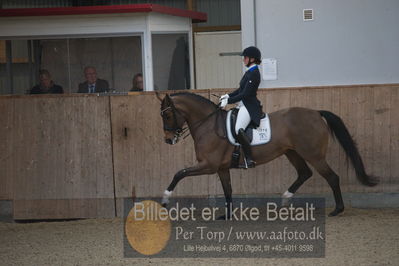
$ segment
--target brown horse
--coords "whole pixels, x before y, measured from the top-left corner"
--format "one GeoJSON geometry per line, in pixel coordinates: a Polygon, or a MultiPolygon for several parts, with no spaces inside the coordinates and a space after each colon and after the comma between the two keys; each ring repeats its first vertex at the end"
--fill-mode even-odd
{"type": "MultiPolygon", "coordinates": [[[[336,206],[329,216],[334,216],[345,211],[339,183],[339,177],[330,167],[326,161],[326,156],[330,132],[336,137],[351,161],[359,181],[364,185],[373,186],[378,183],[377,179],[366,174],[362,160],[355,143],[343,122],[338,116],[328,111],[319,111],[303,108],[295,107],[277,111],[269,114],[271,127],[273,132],[271,141],[266,144],[252,147],[253,158],[257,165],[266,163],[284,154],[297,171],[298,177],[283,195],[283,198],[290,198],[306,180],[312,176],[312,172],[307,163],[313,166],[319,174],[325,178],[333,192],[336,206]]],[[[234,148],[224,136],[225,130],[225,119],[227,112],[221,109],[211,101],[199,95],[184,92],[167,95],[163,99],[157,94],[158,98],[161,102],[161,114],[163,121],[166,144],[176,144],[184,133],[183,127],[186,123],[194,141],[196,156],[199,164],[181,170],[177,172],[164,194],[162,202],[165,207],[173,191],[179,181],[188,176],[193,176],[218,173],[224,192],[227,204],[232,204],[232,192],[230,175],[231,157],[234,148]]]]}

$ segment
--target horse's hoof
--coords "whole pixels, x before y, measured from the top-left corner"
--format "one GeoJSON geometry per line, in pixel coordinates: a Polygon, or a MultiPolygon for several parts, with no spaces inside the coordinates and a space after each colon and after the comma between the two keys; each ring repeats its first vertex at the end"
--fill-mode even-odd
{"type": "Polygon", "coordinates": [[[344,208],[336,208],[335,210],[331,212],[328,216],[331,217],[336,216],[340,214],[343,214],[344,210],[344,208]]]}
{"type": "Polygon", "coordinates": [[[281,206],[284,207],[288,207],[290,202],[291,202],[291,198],[282,198],[281,202],[281,206]]]}

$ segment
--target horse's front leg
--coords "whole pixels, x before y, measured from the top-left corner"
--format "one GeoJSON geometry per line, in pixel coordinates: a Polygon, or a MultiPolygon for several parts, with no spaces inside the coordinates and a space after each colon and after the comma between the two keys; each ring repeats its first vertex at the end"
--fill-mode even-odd
{"type": "Polygon", "coordinates": [[[218,218],[220,220],[226,220],[231,219],[232,201],[232,193],[231,180],[230,173],[229,169],[222,169],[224,170],[219,170],[218,173],[223,189],[226,201],[226,207],[225,214],[218,218]]]}
{"type": "Polygon", "coordinates": [[[172,181],[165,192],[164,192],[162,200],[162,207],[166,207],[169,202],[169,199],[178,182],[184,178],[184,177],[208,174],[212,174],[216,172],[216,169],[210,165],[206,163],[200,163],[195,166],[183,169],[177,172],[174,177],[172,181]]]}

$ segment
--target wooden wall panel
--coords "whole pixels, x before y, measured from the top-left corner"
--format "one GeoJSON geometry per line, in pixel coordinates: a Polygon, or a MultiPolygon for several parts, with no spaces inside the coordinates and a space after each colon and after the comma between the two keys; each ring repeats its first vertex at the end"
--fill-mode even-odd
{"type": "Polygon", "coordinates": [[[374,91],[374,129],[373,144],[374,148],[373,153],[374,157],[373,164],[373,173],[382,177],[381,182],[381,190],[389,192],[391,189],[389,181],[390,177],[390,144],[391,140],[389,127],[390,125],[390,100],[391,95],[390,88],[382,88],[374,91]]]}
{"type": "Polygon", "coordinates": [[[390,148],[390,160],[389,167],[391,171],[389,181],[390,186],[392,191],[398,191],[399,169],[399,86],[391,89],[391,97],[390,126],[390,141],[391,139],[390,148]]]}
{"type": "MultiPolygon", "coordinates": [[[[175,145],[169,145],[165,143],[160,112],[160,102],[153,93],[125,96],[112,96],[111,101],[114,163],[115,179],[115,188],[119,214],[122,210],[122,198],[131,198],[134,187],[136,197],[160,197],[171,181],[176,172],[187,167],[193,166],[196,162],[192,139],[190,136],[175,145]],[[127,131],[127,137],[125,133],[125,127],[127,131]]],[[[179,196],[196,194],[201,195],[208,195],[220,190],[214,187],[219,185],[218,177],[214,175],[210,176],[187,177],[181,181],[173,194],[179,196]]],[[[209,92],[198,93],[205,97],[209,98],[209,92]]]]}
{"type": "Polygon", "coordinates": [[[110,122],[109,97],[99,97],[93,96],[53,97],[49,96],[27,97],[20,97],[15,99],[14,118],[14,147],[16,156],[13,157],[14,167],[14,219],[82,218],[97,217],[111,217],[115,216],[114,202],[110,122]],[[102,203],[96,209],[97,200],[102,203]],[[41,211],[44,207],[46,211],[41,211]]]}
{"type": "Polygon", "coordinates": [[[13,124],[14,116],[14,99],[9,97],[0,97],[0,163],[0,200],[9,200],[13,199],[14,192],[13,188],[14,180],[13,170],[14,168],[12,159],[15,153],[13,148],[14,144],[14,137],[13,139],[14,131],[13,124]]]}
{"type": "MultiPolygon", "coordinates": [[[[292,106],[300,106],[315,109],[329,110],[340,116],[357,142],[368,172],[382,177],[383,184],[371,189],[360,184],[343,150],[331,137],[328,153],[328,160],[331,166],[340,177],[343,192],[374,192],[397,191],[399,181],[392,177],[396,157],[391,155],[392,150],[396,149],[397,143],[392,140],[392,134],[397,134],[397,128],[392,120],[396,117],[392,112],[391,107],[397,93],[397,86],[391,85],[379,85],[375,86],[344,86],[309,88],[293,88],[260,90],[258,94],[259,98],[263,103],[265,111],[270,112],[292,106]]],[[[137,97],[142,97],[138,102],[146,102],[145,106],[141,105],[137,111],[146,113],[145,120],[134,121],[147,129],[151,135],[144,138],[138,135],[128,143],[131,150],[140,149],[139,154],[145,154],[154,160],[159,159],[160,163],[139,165],[138,176],[145,176],[144,180],[135,180],[134,185],[139,188],[138,196],[160,196],[171,180],[175,172],[196,162],[191,137],[174,146],[167,145],[163,141],[162,123],[159,114],[159,103],[154,94],[148,93],[137,97]],[[158,181],[151,185],[144,185],[147,175],[151,175],[158,181]],[[151,146],[155,150],[160,152],[154,157],[145,152],[148,148],[142,146],[151,146]],[[152,143],[138,141],[140,137],[146,141],[151,139],[152,143]],[[158,173],[158,167],[163,170],[158,173]],[[152,170],[147,169],[152,166],[152,170]]],[[[296,172],[284,156],[269,163],[250,170],[231,170],[233,190],[235,194],[252,194],[283,193],[296,178],[296,172]]],[[[183,180],[177,187],[174,195],[180,196],[187,195],[223,195],[217,175],[204,177],[189,177],[183,180]]],[[[314,171],[315,175],[298,191],[304,193],[316,193],[331,192],[325,180],[314,171]]],[[[129,112],[135,112],[133,109],[135,98],[115,97],[111,100],[113,106],[112,113],[118,116],[113,122],[123,119],[123,123],[134,125],[124,113],[116,109],[117,103],[129,101],[129,112]]],[[[122,155],[119,151],[127,148],[120,143],[114,142],[115,169],[122,169],[126,163],[122,163],[118,166],[117,157],[122,155]]],[[[117,197],[129,197],[132,185],[126,190],[120,190],[117,183],[117,197]]],[[[210,93],[220,95],[233,90],[213,89],[210,93]]],[[[217,101],[208,91],[199,90],[195,92],[206,96],[207,91],[209,99],[217,101]]],[[[121,175],[116,179],[127,183],[121,175]]],[[[113,127],[122,127],[113,123],[113,127]]],[[[130,175],[129,179],[135,179],[130,175]]]]}
{"type": "MultiPolygon", "coordinates": [[[[196,163],[192,137],[187,138],[172,146],[165,143],[160,114],[160,104],[154,93],[147,92],[124,96],[108,96],[98,97],[94,95],[52,96],[24,96],[0,97],[0,150],[0,199],[14,199],[14,216],[23,219],[97,217],[111,217],[115,215],[114,202],[116,196],[119,215],[121,210],[121,198],[132,198],[133,186],[137,197],[161,196],[177,171],[196,163]]],[[[361,186],[341,147],[331,137],[328,152],[328,162],[341,179],[341,184],[343,192],[397,192],[399,188],[399,84],[393,85],[336,86],[332,87],[264,89],[259,91],[259,99],[263,102],[265,111],[269,112],[292,106],[330,110],[342,118],[357,143],[368,173],[381,177],[381,184],[373,188],[361,186]]],[[[284,156],[269,163],[250,170],[232,170],[233,194],[260,194],[284,192],[296,178],[296,172],[284,156]]],[[[194,195],[201,196],[224,195],[217,175],[188,177],[180,182],[175,191],[174,196],[194,195]]],[[[299,193],[322,193],[331,191],[324,179],[316,174],[299,189],[299,193]]],[[[194,91],[216,102],[217,98],[211,94],[220,95],[233,90],[221,89],[194,91]]]]}

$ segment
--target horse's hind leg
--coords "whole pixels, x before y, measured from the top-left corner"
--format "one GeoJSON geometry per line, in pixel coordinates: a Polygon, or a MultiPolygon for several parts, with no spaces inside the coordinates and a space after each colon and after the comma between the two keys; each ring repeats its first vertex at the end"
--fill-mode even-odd
{"type": "Polygon", "coordinates": [[[297,172],[298,176],[296,180],[294,182],[283,195],[283,205],[286,205],[288,203],[288,199],[292,197],[303,183],[312,176],[313,173],[306,163],[304,159],[295,151],[294,150],[290,150],[285,153],[285,154],[288,159],[290,162],[295,168],[297,172]]]}
{"type": "Polygon", "coordinates": [[[325,178],[333,191],[336,206],[335,210],[330,213],[329,216],[335,216],[343,212],[344,210],[344,205],[341,192],[339,181],[339,177],[330,167],[324,159],[314,162],[310,162],[315,169],[319,172],[319,174],[325,178]]]}
{"type": "Polygon", "coordinates": [[[288,192],[293,193],[295,193],[304,182],[311,177],[313,173],[306,163],[304,159],[295,151],[294,150],[290,150],[284,155],[286,155],[288,159],[295,168],[297,170],[298,176],[294,183],[289,187],[288,192]]]}

